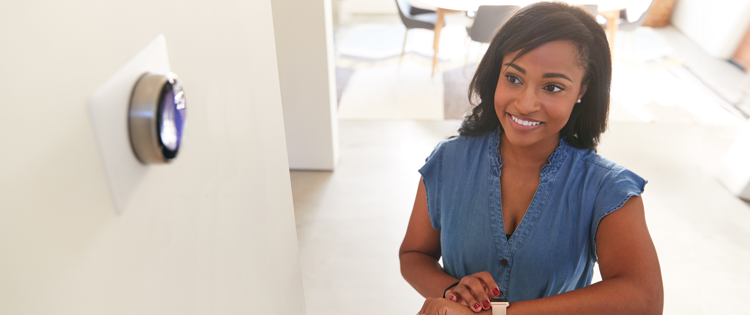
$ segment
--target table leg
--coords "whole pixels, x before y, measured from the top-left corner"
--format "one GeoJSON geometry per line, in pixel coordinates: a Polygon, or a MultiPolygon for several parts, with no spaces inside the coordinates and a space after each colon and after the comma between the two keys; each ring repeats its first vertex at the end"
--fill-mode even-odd
{"type": "Polygon", "coordinates": [[[618,26],[616,22],[619,18],[620,10],[613,10],[609,11],[602,11],[598,13],[607,19],[607,23],[606,32],[609,38],[609,44],[611,52],[614,56],[614,48],[615,36],[618,26]]]}
{"type": "Polygon", "coordinates": [[[444,21],[444,16],[447,10],[441,8],[437,8],[437,19],[436,24],[434,30],[434,40],[433,45],[434,53],[432,67],[432,76],[434,76],[435,70],[437,63],[437,57],[439,45],[440,34],[443,27],[444,21]]]}

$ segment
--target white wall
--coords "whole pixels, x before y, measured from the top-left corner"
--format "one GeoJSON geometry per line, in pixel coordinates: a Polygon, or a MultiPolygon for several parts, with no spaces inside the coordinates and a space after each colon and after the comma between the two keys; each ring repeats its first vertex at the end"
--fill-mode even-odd
{"type": "Polygon", "coordinates": [[[331,15],[331,0],[272,0],[278,67],[281,88],[289,163],[290,169],[323,170],[333,170],[338,159],[339,146],[335,73],[333,51],[333,29],[331,15]]]}
{"type": "Polygon", "coordinates": [[[670,20],[673,25],[710,55],[722,59],[729,59],[733,54],[742,38],[750,25],[750,1],[744,0],[715,0],[711,1],[699,0],[677,0],[670,20]]]}
{"type": "Polygon", "coordinates": [[[0,232],[0,314],[305,314],[286,152],[270,0],[190,2],[159,0],[108,1],[79,0],[71,1],[7,1],[0,3],[0,232]],[[153,168],[122,215],[116,215],[86,109],[87,97],[134,54],[161,32],[166,38],[172,70],[184,80],[188,109],[187,139],[174,165],[153,168]]]}

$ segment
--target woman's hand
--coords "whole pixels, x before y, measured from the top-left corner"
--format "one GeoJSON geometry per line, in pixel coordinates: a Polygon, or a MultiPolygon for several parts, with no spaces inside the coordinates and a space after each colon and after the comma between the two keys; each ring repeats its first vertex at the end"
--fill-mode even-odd
{"type": "Polygon", "coordinates": [[[418,315],[473,315],[473,312],[466,308],[466,307],[454,302],[441,298],[427,298],[423,306],[418,313],[418,315]]]}
{"type": "Polygon", "coordinates": [[[491,308],[490,299],[499,297],[500,293],[498,286],[489,272],[484,271],[463,277],[460,281],[459,284],[445,292],[445,298],[469,307],[472,311],[477,312],[491,308]]]}

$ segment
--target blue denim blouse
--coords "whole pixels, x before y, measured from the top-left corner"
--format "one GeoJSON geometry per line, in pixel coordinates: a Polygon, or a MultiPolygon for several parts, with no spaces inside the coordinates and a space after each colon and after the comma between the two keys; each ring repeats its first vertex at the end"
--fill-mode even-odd
{"type": "Polygon", "coordinates": [[[598,226],[603,217],[622,207],[630,197],[642,194],[646,181],[634,173],[588,150],[573,148],[563,138],[549,159],[549,163],[542,168],[539,186],[520,224],[508,240],[506,236],[501,209],[500,179],[502,163],[499,153],[500,129],[478,137],[461,136],[440,142],[420,170],[426,190],[428,211],[432,226],[440,232],[443,267],[447,273],[459,279],[478,272],[489,271],[502,291],[501,300],[512,302],[551,296],[590,285],[597,256],[595,238],[598,226]]]}

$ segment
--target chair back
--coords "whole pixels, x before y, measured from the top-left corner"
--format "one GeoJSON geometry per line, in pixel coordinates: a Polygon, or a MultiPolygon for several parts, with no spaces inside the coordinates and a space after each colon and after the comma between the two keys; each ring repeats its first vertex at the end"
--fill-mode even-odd
{"type": "Polygon", "coordinates": [[[480,6],[477,11],[473,25],[467,29],[468,34],[472,40],[484,43],[489,42],[495,33],[515,11],[521,8],[515,5],[500,5],[498,6],[480,6]]]}
{"type": "Polygon", "coordinates": [[[429,13],[431,11],[415,8],[406,0],[395,0],[399,11],[399,15],[403,23],[407,30],[417,28],[433,30],[437,20],[437,15],[435,12],[429,13]],[[415,15],[411,13],[411,12],[416,10],[422,13],[415,15]]]}
{"type": "Polygon", "coordinates": [[[399,12],[399,15],[403,22],[406,23],[410,20],[412,6],[409,4],[407,0],[396,0],[397,7],[399,12]]]}
{"type": "Polygon", "coordinates": [[[598,5],[596,4],[584,4],[583,7],[585,7],[595,18],[598,14],[598,5]]]}
{"type": "MultiPolygon", "coordinates": [[[[621,22],[618,26],[618,29],[622,31],[627,31],[631,32],[633,31],[638,27],[642,26],[646,19],[648,14],[653,6],[653,3],[656,1],[651,1],[648,7],[647,8],[636,21],[632,22],[630,22],[626,19],[621,20],[621,22]]],[[[629,11],[628,14],[630,13],[629,11]]]]}

